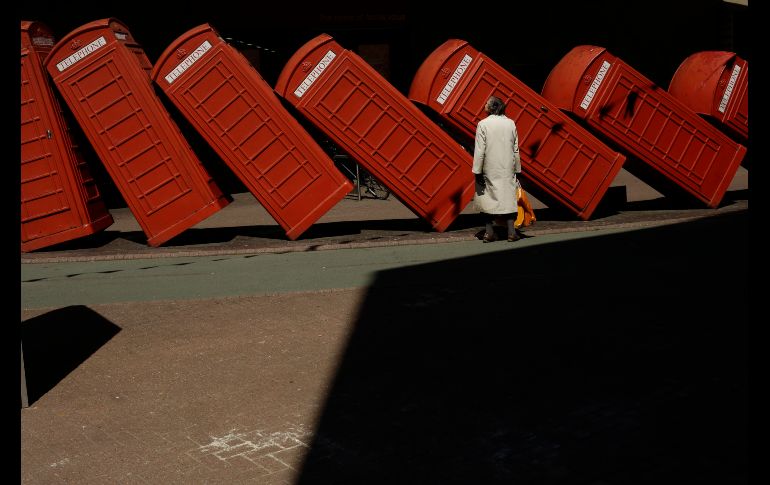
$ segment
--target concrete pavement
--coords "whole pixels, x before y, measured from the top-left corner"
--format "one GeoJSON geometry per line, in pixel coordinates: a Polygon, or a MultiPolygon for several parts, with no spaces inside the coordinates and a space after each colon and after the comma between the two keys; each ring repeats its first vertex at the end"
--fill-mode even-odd
{"type": "MultiPolygon", "coordinates": [[[[229,255],[371,247],[393,245],[407,245],[475,240],[475,234],[483,225],[483,221],[471,203],[445,232],[438,233],[392,196],[385,201],[372,199],[357,200],[353,194],[339,203],[323,216],[296,241],[287,240],[282,229],[258,203],[250,193],[233,194],[234,202],[157,249],[147,246],[146,237],[128,208],[111,209],[115,223],[102,232],[52,247],[21,255],[21,264],[51,262],[157,258],[181,256],[229,255]]],[[[607,228],[643,227],[707,217],[748,207],[748,171],[740,166],[719,208],[710,210],[694,203],[686,207],[667,198],[626,171],[621,169],[591,220],[581,221],[561,211],[551,209],[533,197],[529,197],[538,219],[534,225],[525,229],[529,236],[607,228]]]]}

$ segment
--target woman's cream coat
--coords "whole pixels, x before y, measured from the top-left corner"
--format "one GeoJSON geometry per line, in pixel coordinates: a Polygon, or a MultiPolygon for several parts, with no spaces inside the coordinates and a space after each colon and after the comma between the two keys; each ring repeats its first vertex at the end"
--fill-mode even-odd
{"type": "Polygon", "coordinates": [[[516,174],[520,173],[521,169],[516,125],[513,120],[503,115],[490,115],[478,123],[476,133],[473,166],[472,170],[474,174],[484,174],[484,184],[479,184],[477,179],[474,201],[478,210],[488,214],[508,214],[517,212],[517,199],[516,195],[518,183],[516,179],[516,174]]]}

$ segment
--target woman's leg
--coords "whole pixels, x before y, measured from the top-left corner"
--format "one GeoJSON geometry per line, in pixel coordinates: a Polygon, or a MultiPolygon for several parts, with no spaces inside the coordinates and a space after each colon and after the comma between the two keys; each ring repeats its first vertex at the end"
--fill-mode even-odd
{"type": "Polygon", "coordinates": [[[495,235],[494,228],[494,216],[489,216],[489,218],[486,223],[485,225],[485,229],[486,235],[492,237],[495,235]]]}
{"type": "Polygon", "coordinates": [[[517,213],[514,213],[506,215],[506,223],[507,227],[508,241],[515,241],[519,239],[519,237],[516,232],[514,223],[516,218],[517,213]]]}
{"type": "Polygon", "coordinates": [[[487,214],[487,221],[485,224],[485,232],[482,239],[483,242],[492,242],[498,240],[494,231],[494,225],[495,215],[487,214]]]}

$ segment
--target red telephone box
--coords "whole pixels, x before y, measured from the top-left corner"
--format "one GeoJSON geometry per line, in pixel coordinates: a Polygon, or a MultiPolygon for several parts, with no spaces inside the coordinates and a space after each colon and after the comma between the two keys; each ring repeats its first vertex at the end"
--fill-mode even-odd
{"type": "Polygon", "coordinates": [[[295,239],[353,189],[352,183],[335,166],[332,160],[281,104],[273,90],[239,51],[226,43],[210,25],[204,24],[188,31],[171,44],[158,59],[151,75],[153,80],[227,164],[268,212],[285,230],[288,238],[295,239]]]}
{"type": "Polygon", "coordinates": [[[676,98],[602,47],[584,45],[573,48],[553,69],[546,80],[542,94],[559,108],[570,111],[587,122],[589,126],[633,155],[666,179],[712,208],[719,205],[745,154],[746,148],[738,144],[698,115],[676,98]]]}
{"type": "Polygon", "coordinates": [[[491,95],[497,96],[506,103],[506,115],[515,121],[517,126],[522,167],[521,177],[569,209],[582,219],[588,220],[624,163],[625,157],[609,148],[550,102],[528,87],[488,57],[463,40],[449,39],[429,55],[418,70],[411,85],[408,98],[431,108],[471,142],[475,139],[476,124],[486,116],[484,106],[491,95]]]}
{"type": "Polygon", "coordinates": [[[48,72],[105,166],[146,235],[150,246],[158,246],[226,206],[232,200],[222,193],[196,156],[154,92],[147,70],[151,64],[124,24],[116,19],[109,18],[88,23],[68,34],[56,44],[46,60],[48,72]]]}
{"type": "Polygon", "coordinates": [[[697,113],[709,116],[719,121],[729,134],[735,136],[739,142],[746,142],[748,138],[748,62],[731,52],[717,51],[702,51],[694,54],[685,59],[672,77],[668,90],[671,94],[697,113]]]}
{"type": "Polygon", "coordinates": [[[78,147],[73,141],[57,100],[49,83],[48,75],[43,66],[43,61],[54,45],[54,36],[46,25],[33,21],[21,21],[21,155],[21,252],[28,252],[96,233],[111,225],[113,220],[103,200],[78,147]]]}
{"type": "Polygon", "coordinates": [[[426,220],[439,232],[444,231],[472,199],[474,188],[471,155],[466,151],[358,55],[343,48],[329,35],[322,34],[302,46],[290,59],[279,76],[275,90],[386,186],[413,212],[426,220]]]}

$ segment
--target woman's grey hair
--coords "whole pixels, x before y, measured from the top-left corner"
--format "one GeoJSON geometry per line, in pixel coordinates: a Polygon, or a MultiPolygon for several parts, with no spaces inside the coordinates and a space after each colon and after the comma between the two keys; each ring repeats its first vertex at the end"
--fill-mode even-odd
{"type": "Polygon", "coordinates": [[[486,107],[489,114],[500,115],[504,114],[505,110],[505,103],[501,99],[491,95],[489,99],[488,99],[486,107]]]}

